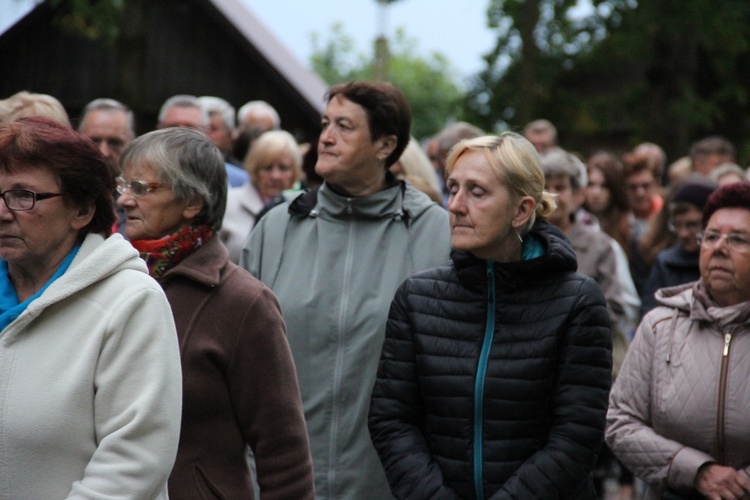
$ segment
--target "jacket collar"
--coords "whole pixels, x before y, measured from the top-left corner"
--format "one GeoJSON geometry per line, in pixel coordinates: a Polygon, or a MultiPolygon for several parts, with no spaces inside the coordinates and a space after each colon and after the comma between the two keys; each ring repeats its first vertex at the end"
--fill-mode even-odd
{"type": "Polygon", "coordinates": [[[312,217],[335,218],[350,217],[367,219],[394,218],[408,221],[411,215],[406,208],[406,199],[407,185],[402,181],[398,181],[389,171],[386,176],[387,187],[384,189],[370,195],[361,197],[346,197],[334,191],[328,183],[324,182],[319,189],[306,192],[296,198],[289,206],[289,212],[292,216],[303,217],[312,217]]]}
{"type": "MultiPolygon", "coordinates": [[[[577,262],[575,253],[568,239],[559,229],[545,221],[537,220],[529,234],[538,239],[546,250],[542,256],[530,260],[505,263],[493,263],[498,286],[505,288],[514,288],[537,278],[546,278],[554,274],[577,271],[577,262]]],[[[485,287],[486,279],[486,266],[487,262],[466,251],[454,250],[450,255],[458,272],[459,278],[465,285],[485,287]]]]}
{"type": "Polygon", "coordinates": [[[220,241],[220,240],[215,234],[203,245],[190,255],[184,259],[174,267],[166,272],[160,281],[164,283],[179,276],[182,276],[205,286],[212,287],[219,285],[221,278],[221,273],[228,263],[228,252],[226,248],[220,241]]]}

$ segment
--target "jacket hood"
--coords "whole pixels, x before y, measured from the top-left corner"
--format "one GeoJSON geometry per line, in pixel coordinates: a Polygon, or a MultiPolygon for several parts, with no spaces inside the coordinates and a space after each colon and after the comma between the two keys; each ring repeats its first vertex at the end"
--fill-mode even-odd
{"type": "Polygon", "coordinates": [[[724,328],[729,328],[737,324],[747,323],[750,319],[750,302],[743,302],[732,306],[720,307],[711,298],[702,279],[695,282],[661,289],[657,291],[655,296],[659,304],[679,310],[689,315],[691,320],[713,322],[724,328]]]}
{"type": "MultiPolygon", "coordinates": [[[[92,233],[86,236],[78,252],[66,272],[55,281],[36,299],[31,302],[26,309],[9,328],[16,332],[20,331],[43,312],[47,308],[123,270],[132,270],[148,274],[146,264],[139,256],[138,252],[118,233],[113,234],[105,240],[101,235],[92,233]]],[[[5,334],[3,340],[9,342],[16,336],[12,334],[5,334]]]]}
{"type": "Polygon", "coordinates": [[[78,253],[65,273],[46,290],[44,294],[30,304],[28,309],[34,309],[37,302],[43,307],[75,294],[86,288],[123,270],[129,269],[149,274],[144,261],[140,258],[138,253],[121,235],[116,233],[105,239],[101,235],[95,234],[87,235],[78,253]]]}
{"type": "Polygon", "coordinates": [[[296,198],[290,203],[289,212],[292,216],[303,217],[338,217],[347,215],[355,217],[368,219],[392,218],[396,220],[404,220],[407,224],[423,215],[432,205],[436,205],[428,196],[414,188],[406,182],[397,180],[389,171],[386,176],[387,188],[367,196],[359,197],[347,197],[338,193],[326,182],[317,190],[307,191],[296,198]]]}
{"type": "Polygon", "coordinates": [[[693,298],[692,290],[695,283],[687,283],[676,286],[661,288],[654,294],[658,304],[677,309],[681,311],[688,312],[690,311],[693,298]]]}
{"type": "MultiPolygon", "coordinates": [[[[498,285],[507,288],[515,288],[531,279],[540,278],[548,278],[550,274],[572,272],[577,271],[577,261],[575,253],[567,237],[555,226],[545,221],[538,220],[526,237],[534,237],[541,243],[545,250],[540,257],[523,261],[503,263],[494,263],[494,267],[498,285]]],[[[486,279],[486,261],[478,258],[468,251],[454,250],[450,255],[459,274],[459,279],[466,285],[479,284],[483,286],[486,279]]]]}

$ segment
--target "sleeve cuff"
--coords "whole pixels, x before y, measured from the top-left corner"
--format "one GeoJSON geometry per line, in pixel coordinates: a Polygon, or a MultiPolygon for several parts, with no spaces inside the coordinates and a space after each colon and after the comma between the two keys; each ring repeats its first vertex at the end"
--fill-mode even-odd
{"type": "Polygon", "coordinates": [[[683,491],[693,488],[698,470],[703,464],[714,461],[713,457],[701,451],[688,447],[682,447],[673,457],[669,469],[667,480],[668,487],[683,491]]]}

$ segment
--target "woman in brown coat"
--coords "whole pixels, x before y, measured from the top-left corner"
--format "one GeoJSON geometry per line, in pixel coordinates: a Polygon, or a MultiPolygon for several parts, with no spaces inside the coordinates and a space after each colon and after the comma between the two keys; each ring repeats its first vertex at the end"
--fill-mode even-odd
{"type": "Polygon", "coordinates": [[[162,285],[173,310],[181,352],[183,373],[183,408],[182,427],[176,463],[169,480],[170,498],[253,498],[252,481],[246,453],[249,445],[255,456],[261,498],[313,498],[312,465],[296,375],[278,302],[272,292],[242,269],[228,260],[227,250],[216,235],[221,226],[226,198],[226,174],[221,154],[206,136],[194,130],[173,128],[156,131],[138,138],[124,151],[121,161],[122,177],[118,178],[119,201],[127,216],[125,232],[146,261],[151,275],[162,285]]]}

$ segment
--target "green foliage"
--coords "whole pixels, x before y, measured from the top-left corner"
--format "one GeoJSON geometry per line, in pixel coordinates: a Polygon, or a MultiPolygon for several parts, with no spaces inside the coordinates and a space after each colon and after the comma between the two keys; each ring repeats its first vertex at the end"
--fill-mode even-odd
{"type": "Polygon", "coordinates": [[[55,24],[66,32],[78,35],[91,40],[102,40],[111,43],[117,38],[122,20],[126,0],[47,0],[56,11],[55,24]]]}
{"type": "Polygon", "coordinates": [[[490,0],[487,23],[498,32],[498,43],[486,57],[488,67],[473,80],[466,101],[466,118],[488,129],[520,128],[530,119],[545,117],[556,123],[565,147],[587,153],[600,146],[622,151],[645,139],[665,146],[670,159],[684,155],[691,142],[705,135],[722,134],[736,142],[744,159],[750,152],[750,105],[748,93],[750,74],[746,69],[750,59],[750,2],[743,0],[591,0],[591,12],[585,16],[573,16],[575,0],[490,0]]]}
{"type": "MultiPolygon", "coordinates": [[[[451,76],[453,72],[446,58],[439,53],[433,53],[428,58],[418,54],[416,41],[408,37],[403,29],[397,29],[395,37],[388,47],[389,55],[386,78],[403,91],[409,100],[413,114],[412,135],[419,139],[429,137],[441,129],[448,122],[454,119],[460,119],[462,92],[451,76]]],[[[311,59],[312,68],[330,85],[355,80],[375,80],[373,57],[356,52],[352,38],[345,33],[341,24],[332,25],[330,36],[322,45],[317,34],[312,35],[313,52],[311,59]]]]}

